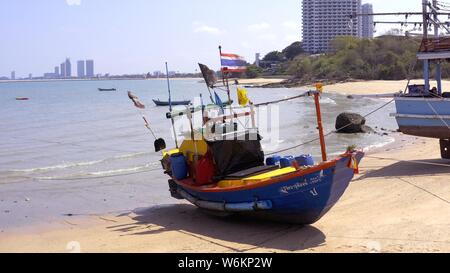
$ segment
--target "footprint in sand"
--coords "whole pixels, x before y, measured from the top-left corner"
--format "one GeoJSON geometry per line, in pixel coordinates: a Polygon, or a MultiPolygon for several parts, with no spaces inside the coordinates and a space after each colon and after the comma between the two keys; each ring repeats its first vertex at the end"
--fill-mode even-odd
{"type": "Polygon", "coordinates": [[[371,253],[380,253],[382,249],[381,243],[376,241],[371,241],[367,243],[367,246],[366,246],[370,254],[371,253]]]}

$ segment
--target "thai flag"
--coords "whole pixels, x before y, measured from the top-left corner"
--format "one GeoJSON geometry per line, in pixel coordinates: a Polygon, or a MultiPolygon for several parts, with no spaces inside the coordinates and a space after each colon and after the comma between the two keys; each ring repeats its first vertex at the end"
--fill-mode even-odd
{"type": "Polygon", "coordinates": [[[244,58],[238,55],[234,54],[230,54],[222,53],[221,56],[221,63],[222,69],[224,72],[235,73],[245,72],[247,69],[247,63],[244,58]]]}

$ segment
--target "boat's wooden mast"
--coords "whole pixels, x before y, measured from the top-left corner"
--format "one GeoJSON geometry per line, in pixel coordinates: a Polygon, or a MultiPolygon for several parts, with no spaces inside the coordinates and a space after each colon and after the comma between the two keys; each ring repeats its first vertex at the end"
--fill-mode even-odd
{"type": "Polygon", "coordinates": [[[319,91],[315,91],[314,94],[315,104],[317,117],[318,127],[320,138],[321,150],[322,154],[322,158],[323,162],[325,162],[329,159],[327,159],[327,155],[325,139],[323,126],[321,113],[320,100],[320,93],[319,91]]]}

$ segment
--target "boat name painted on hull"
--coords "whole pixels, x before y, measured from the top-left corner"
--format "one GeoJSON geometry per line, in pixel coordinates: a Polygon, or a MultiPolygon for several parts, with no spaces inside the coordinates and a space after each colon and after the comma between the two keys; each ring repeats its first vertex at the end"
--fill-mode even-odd
{"type": "Polygon", "coordinates": [[[320,173],[322,174],[313,177],[309,179],[306,179],[302,182],[297,182],[296,184],[289,186],[285,186],[280,188],[279,192],[283,194],[289,194],[296,193],[300,191],[304,191],[304,188],[309,187],[307,186],[315,185],[321,182],[324,175],[323,176],[323,172],[320,173]]]}

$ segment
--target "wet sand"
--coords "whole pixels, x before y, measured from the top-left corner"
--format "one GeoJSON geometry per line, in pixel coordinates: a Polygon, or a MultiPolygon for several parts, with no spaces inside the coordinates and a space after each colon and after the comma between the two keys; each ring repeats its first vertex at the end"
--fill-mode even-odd
{"type": "Polygon", "coordinates": [[[82,252],[450,252],[450,176],[450,161],[440,160],[437,150],[437,141],[418,138],[408,145],[404,142],[395,149],[370,155],[364,161],[361,167],[361,174],[354,180],[343,198],[331,212],[315,225],[307,227],[283,224],[259,222],[242,218],[229,220],[216,218],[205,215],[187,203],[150,208],[141,208],[126,214],[83,217],[67,217],[57,229],[42,228],[4,231],[0,234],[0,252],[68,252],[79,246],[82,252]]]}
{"type": "MultiPolygon", "coordinates": [[[[397,142],[374,153],[367,155],[361,165],[361,174],[356,177],[339,203],[322,219],[312,226],[304,227],[293,225],[261,222],[248,219],[219,219],[205,215],[192,206],[184,202],[157,207],[137,208],[130,212],[85,216],[69,216],[53,221],[51,225],[31,226],[24,228],[5,228],[0,231],[0,252],[203,252],[384,252],[450,252],[450,161],[440,159],[438,140],[406,137],[398,135],[397,142]]],[[[347,94],[360,94],[361,82],[327,87],[326,90],[333,90],[347,94]]],[[[379,93],[383,89],[390,93],[396,91],[386,88],[397,86],[389,82],[385,84],[368,82],[361,87],[368,87],[374,85],[373,89],[367,88],[366,92],[379,93]]]]}

